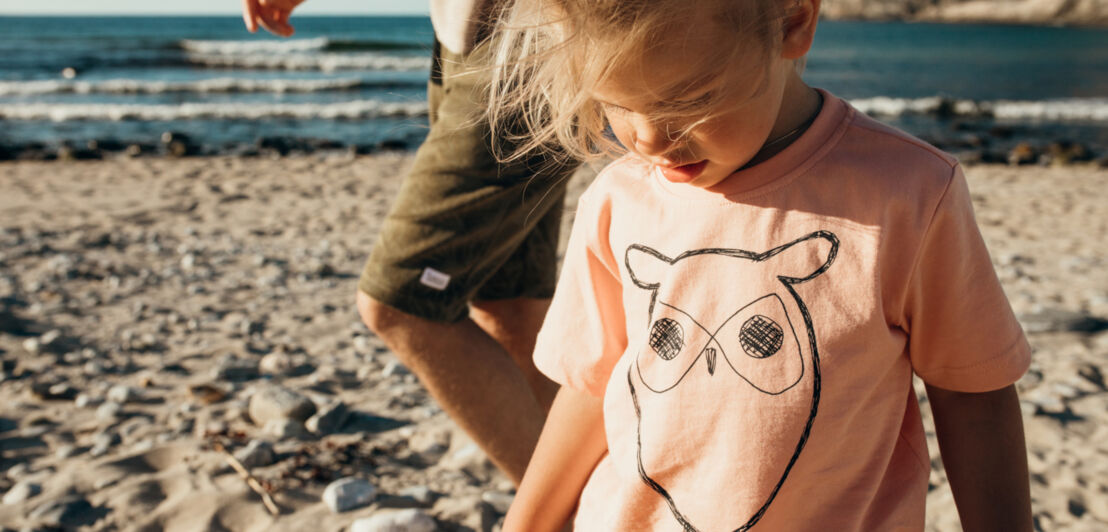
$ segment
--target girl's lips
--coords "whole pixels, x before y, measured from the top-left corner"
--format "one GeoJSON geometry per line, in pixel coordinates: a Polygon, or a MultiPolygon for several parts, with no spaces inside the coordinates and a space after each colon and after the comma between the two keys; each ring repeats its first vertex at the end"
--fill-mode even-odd
{"type": "Polygon", "coordinates": [[[698,162],[674,167],[659,166],[659,168],[665,178],[670,181],[676,183],[686,183],[691,181],[700,175],[705,168],[708,162],[706,159],[698,162]]]}

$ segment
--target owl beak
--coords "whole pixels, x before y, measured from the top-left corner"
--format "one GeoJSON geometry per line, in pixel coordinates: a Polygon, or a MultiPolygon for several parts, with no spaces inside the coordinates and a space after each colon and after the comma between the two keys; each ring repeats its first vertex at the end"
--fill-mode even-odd
{"type": "Polygon", "coordinates": [[[716,367],[717,352],[715,348],[709,347],[704,350],[708,365],[708,370],[710,375],[714,375],[715,365],[716,367]]]}

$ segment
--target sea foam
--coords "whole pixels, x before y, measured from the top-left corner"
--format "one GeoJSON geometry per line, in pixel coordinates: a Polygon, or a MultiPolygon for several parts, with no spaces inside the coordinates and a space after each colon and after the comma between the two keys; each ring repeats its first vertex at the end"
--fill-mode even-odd
{"type": "Polygon", "coordinates": [[[12,82],[0,82],[0,97],[54,94],[151,94],[174,93],[305,93],[344,91],[405,86],[416,86],[424,84],[405,83],[397,81],[381,81],[356,78],[324,79],[257,79],[224,77],[189,81],[170,81],[119,79],[88,81],[55,80],[12,82]]]}
{"type": "Polygon", "coordinates": [[[283,104],[195,103],[172,105],[82,104],[0,104],[0,119],[13,120],[31,120],[61,122],[72,121],[121,121],[130,120],[165,121],[208,119],[225,120],[255,120],[279,118],[308,120],[315,119],[335,120],[377,118],[404,118],[425,116],[427,112],[426,102],[386,102],[374,100],[361,100],[341,103],[317,104],[313,103],[283,104]]]}
{"type": "Polygon", "coordinates": [[[896,98],[880,96],[876,97],[849,100],[854,107],[865,113],[880,116],[898,116],[911,114],[924,115],[942,115],[976,117],[990,117],[1009,120],[1070,121],[1108,121],[1108,98],[1074,98],[1037,101],[1001,100],[989,101],[977,101],[965,99],[953,99],[941,97],[909,98],[896,98]]]}

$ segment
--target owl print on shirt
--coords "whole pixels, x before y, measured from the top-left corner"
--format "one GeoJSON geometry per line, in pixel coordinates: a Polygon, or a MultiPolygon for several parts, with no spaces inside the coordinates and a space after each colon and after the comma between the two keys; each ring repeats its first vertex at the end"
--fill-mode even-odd
{"type": "Polygon", "coordinates": [[[626,249],[625,264],[634,286],[650,292],[646,335],[628,368],[627,381],[637,420],[637,466],[640,479],[663,498],[672,516],[685,531],[747,530],[755,526],[767,511],[806,445],[818,410],[821,386],[820,363],[813,319],[795,286],[815,279],[830,268],[838,251],[839,239],[831,232],[817,231],[764,252],[717,248],[691,250],[671,258],[645,245],[633,244],[626,249]],[[729,493],[716,493],[715,486],[740,486],[729,493]]]}

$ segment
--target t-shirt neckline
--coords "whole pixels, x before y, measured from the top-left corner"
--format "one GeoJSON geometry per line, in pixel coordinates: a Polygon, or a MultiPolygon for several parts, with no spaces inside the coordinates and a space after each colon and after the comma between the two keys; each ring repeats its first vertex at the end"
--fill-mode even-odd
{"type": "Polygon", "coordinates": [[[827,151],[840,130],[850,108],[845,102],[822,89],[817,89],[823,97],[823,105],[815,119],[805,132],[787,147],[772,157],[754,166],[736,171],[710,190],[686,184],[674,183],[666,179],[656,167],[651,172],[654,182],[668,193],[691,199],[734,199],[759,194],[791,177],[808,166],[807,164],[827,151]]]}

